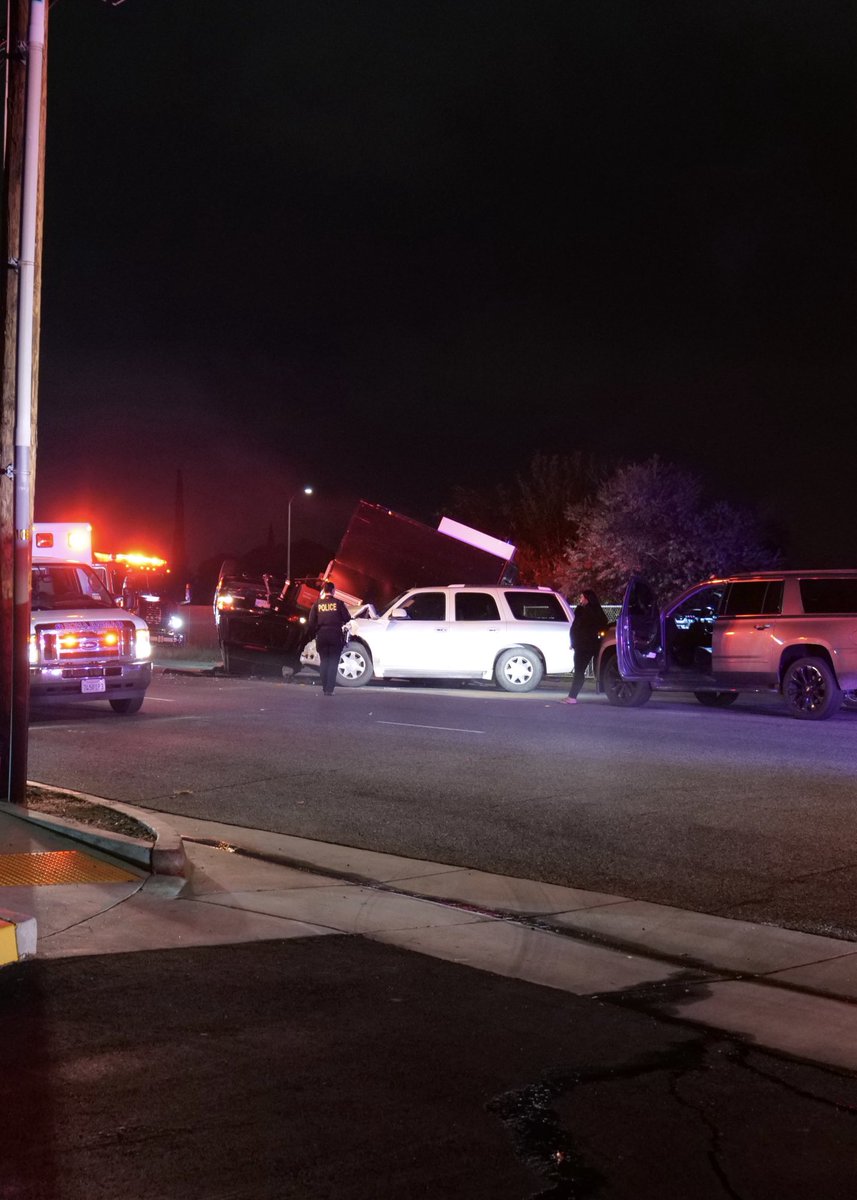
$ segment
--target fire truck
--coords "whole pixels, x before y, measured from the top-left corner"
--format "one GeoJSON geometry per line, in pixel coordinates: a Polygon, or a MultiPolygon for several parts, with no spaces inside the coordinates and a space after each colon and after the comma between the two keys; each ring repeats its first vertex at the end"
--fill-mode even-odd
{"type": "Polygon", "coordinates": [[[36,705],[105,699],[118,714],[139,712],[152,677],[150,629],[142,618],[119,607],[104,573],[97,573],[93,563],[91,526],[86,523],[34,524],[33,533],[32,593],[29,654],[31,701],[36,705]]]}
{"type": "Polygon", "coordinates": [[[175,580],[164,558],[136,553],[108,554],[94,551],[95,568],[104,571],[110,583],[110,589],[123,608],[139,616],[146,621],[153,642],[183,645],[186,637],[186,621],[180,610],[181,605],[188,602],[187,588],[175,580]]]}

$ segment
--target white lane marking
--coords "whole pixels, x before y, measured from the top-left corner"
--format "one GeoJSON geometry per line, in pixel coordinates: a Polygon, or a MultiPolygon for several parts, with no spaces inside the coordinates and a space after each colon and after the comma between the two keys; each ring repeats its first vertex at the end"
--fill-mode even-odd
{"type": "Polygon", "coordinates": [[[455,727],[444,727],[401,722],[397,722],[380,720],[377,723],[389,725],[415,728],[430,729],[441,731],[464,732],[478,734],[484,734],[485,731],[455,727]]]}
{"type": "Polygon", "coordinates": [[[160,702],[171,703],[175,703],[178,702],[174,699],[165,698],[149,695],[147,695],[146,702],[156,701],[160,702]]]}

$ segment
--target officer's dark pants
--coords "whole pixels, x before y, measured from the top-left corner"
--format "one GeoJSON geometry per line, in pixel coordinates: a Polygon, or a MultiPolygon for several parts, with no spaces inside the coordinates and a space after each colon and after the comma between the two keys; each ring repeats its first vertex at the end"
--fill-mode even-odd
{"type": "Polygon", "coordinates": [[[584,685],[586,669],[592,661],[598,648],[598,642],[586,644],[574,648],[574,669],[571,687],[569,693],[569,698],[576,698],[584,685]]]}
{"type": "Polygon", "coordinates": [[[321,680],[324,694],[332,696],[337,679],[338,668],[343,642],[336,630],[337,637],[326,636],[322,630],[317,637],[317,647],[320,659],[320,668],[321,680]]]}

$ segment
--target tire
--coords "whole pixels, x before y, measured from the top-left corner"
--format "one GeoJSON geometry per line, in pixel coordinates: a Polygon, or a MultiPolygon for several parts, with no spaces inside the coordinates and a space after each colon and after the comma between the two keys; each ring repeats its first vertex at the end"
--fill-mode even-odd
{"type": "Polygon", "coordinates": [[[504,651],[497,660],[494,673],[495,681],[501,689],[508,692],[523,693],[535,690],[544,675],[544,668],[539,654],[525,648],[504,651]]]}
{"type": "Polygon", "coordinates": [[[110,699],[109,702],[113,710],[117,713],[125,715],[130,715],[138,712],[142,707],[144,700],[144,696],[140,695],[134,697],[110,699]]]}
{"type": "Polygon", "coordinates": [[[843,700],[843,707],[852,710],[857,710],[857,688],[842,692],[843,700]]]}
{"type": "Polygon", "coordinates": [[[842,693],[837,684],[833,670],[822,657],[803,657],[790,663],[782,678],[782,694],[791,715],[799,719],[810,720],[823,720],[832,716],[842,704],[842,693]]]}
{"type": "Polygon", "coordinates": [[[695,697],[699,703],[706,707],[725,708],[733,704],[738,698],[739,693],[730,691],[712,692],[694,692],[695,697]]]}
{"type": "Polygon", "coordinates": [[[616,653],[610,653],[601,671],[601,686],[609,703],[614,706],[626,708],[639,707],[647,703],[651,697],[652,691],[651,685],[644,681],[633,681],[624,679],[619,671],[616,653]]]}
{"type": "Polygon", "coordinates": [[[372,679],[374,675],[374,669],[370,652],[364,644],[354,641],[348,641],[344,647],[340,656],[337,675],[337,685],[345,687],[359,687],[367,685],[372,679]]]}
{"type": "Polygon", "coordinates": [[[221,649],[223,661],[223,665],[225,674],[230,675],[234,673],[234,661],[233,656],[229,647],[227,644],[222,644],[221,649]]]}

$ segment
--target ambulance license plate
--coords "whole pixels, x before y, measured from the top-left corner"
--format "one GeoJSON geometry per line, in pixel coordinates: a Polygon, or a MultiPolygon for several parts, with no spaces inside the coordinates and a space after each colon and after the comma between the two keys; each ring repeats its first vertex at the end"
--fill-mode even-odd
{"type": "Polygon", "coordinates": [[[106,690],[106,680],[103,678],[94,678],[86,679],[81,679],[81,689],[82,693],[104,693],[106,690]]]}

